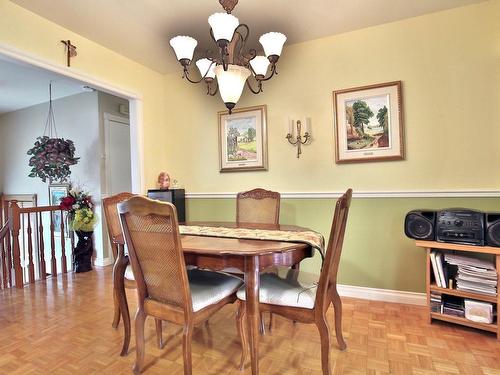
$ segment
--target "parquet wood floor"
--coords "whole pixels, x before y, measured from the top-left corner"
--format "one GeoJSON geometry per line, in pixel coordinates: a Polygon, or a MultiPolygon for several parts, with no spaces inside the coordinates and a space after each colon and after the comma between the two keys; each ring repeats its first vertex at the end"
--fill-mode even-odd
{"type": "MultiPolygon", "coordinates": [[[[122,325],[116,330],[111,327],[113,309],[111,268],[107,267],[85,274],[69,275],[27,287],[23,290],[9,290],[0,292],[0,374],[130,374],[135,355],[134,337],[132,337],[130,354],[126,357],[119,357],[122,340],[122,325]]],[[[331,348],[334,374],[412,374],[416,375],[449,374],[491,375],[500,373],[500,345],[494,335],[444,323],[427,324],[424,308],[412,306],[344,298],[344,334],[348,347],[347,351],[340,353],[334,343],[331,348]]],[[[260,346],[261,355],[260,364],[261,373],[267,375],[321,375],[319,335],[313,325],[296,324],[276,316],[273,332],[261,338],[260,346]]],[[[193,341],[193,374],[250,374],[248,365],[242,373],[237,369],[240,353],[240,346],[235,325],[235,307],[227,306],[212,318],[209,325],[196,328],[193,341]]],[[[183,374],[180,327],[166,324],[164,330],[166,345],[162,351],[156,348],[153,318],[147,321],[146,361],[149,366],[144,374],[183,374]]],[[[131,311],[135,311],[135,291],[128,291],[131,311]]],[[[333,327],[333,313],[329,310],[329,321],[333,327]]]]}

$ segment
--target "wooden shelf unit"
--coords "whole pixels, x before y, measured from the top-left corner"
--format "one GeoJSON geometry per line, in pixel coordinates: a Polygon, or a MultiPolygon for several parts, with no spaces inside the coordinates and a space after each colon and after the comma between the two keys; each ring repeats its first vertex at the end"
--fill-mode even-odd
{"type": "Polygon", "coordinates": [[[467,245],[448,243],[444,243],[433,241],[425,241],[417,240],[415,242],[416,246],[426,249],[426,287],[428,314],[429,324],[434,319],[462,325],[487,331],[496,333],[498,341],[500,338],[500,325],[495,321],[491,324],[477,323],[464,318],[432,312],[430,309],[430,295],[432,291],[439,294],[449,295],[493,303],[497,306],[497,312],[500,305],[500,294],[493,296],[447,288],[442,288],[433,283],[431,275],[433,272],[430,258],[430,254],[432,250],[454,251],[490,254],[495,256],[495,263],[499,282],[500,280],[500,247],[480,246],[467,245]]]}

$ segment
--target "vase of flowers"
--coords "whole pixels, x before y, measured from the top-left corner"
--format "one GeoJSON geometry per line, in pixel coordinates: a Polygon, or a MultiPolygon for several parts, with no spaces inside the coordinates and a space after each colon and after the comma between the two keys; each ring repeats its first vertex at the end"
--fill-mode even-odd
{"type": "Polygon", "coordinates": [[[75,186],[70,189],[68,196],[62,199],[60,204],[61,208],[68,211],[69,226],[77,235],[78,241],[73,253],[73,263],[74,271],[78,273],[83,272],[87,272],[92,270],[93,240],[93,231],[97,221],[97,217],[94,211],[94,204],[89,193],[75,186]]]}

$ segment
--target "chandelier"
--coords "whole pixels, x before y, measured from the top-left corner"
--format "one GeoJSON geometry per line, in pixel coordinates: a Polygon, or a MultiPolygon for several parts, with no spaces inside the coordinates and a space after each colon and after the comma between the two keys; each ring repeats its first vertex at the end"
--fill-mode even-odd
{"type": "Polygon", "coordinates": [[[245,82],[252,93],[257,94],[263,91],[262,86],[264,82],[270,79],[277,73],[276,68],[286,37],[283,33],[271,32],[262,35],[259,40],[264,50],[265,56],[258,55],[255,49],[245,50],[245,45],[249,35],[249,27],[245,24],[240,24],[238,18],[230,14],[239,0],[218,0],[227,13],[214,13],[207,19],[210,26],[210,35],[217,47],[216,53],[209,49],[204,56],[196,61],[196,65],[201,75],[200,79],[192,79],[188,69],[191,64],[195,49],[198,43],[194,38],[187,36],[176,36],[170,40],[170,44],[174,50],[177,58],[183,69],[183,77],[192,83],[205,82],[207,89],[207,95],[215,96],[218,90],[230,114],[241,96],[245,82]]]}

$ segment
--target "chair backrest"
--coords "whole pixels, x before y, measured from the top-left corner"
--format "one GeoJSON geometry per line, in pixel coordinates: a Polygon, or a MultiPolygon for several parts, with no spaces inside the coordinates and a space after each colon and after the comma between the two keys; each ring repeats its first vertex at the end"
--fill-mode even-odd
{"type": "Polygon", "coordinates": [[[187,313],[192,310],[192,303],[184,257],[178,227],[176,207],[170,203],[157,201],[141,196],[136,196],[119,204],[118,208],[125,239],[129,252],[129,256],[134,275],[138,288],[139,303],[143,304],[146,297],[179,309],[187,313]]]}
{"type": "Polygon", "coordinates": [[[280,193],[258,188],[248,191],[238,193],[236,203],[237,209],[236,219],[237,223],[254,223],[279,224],[280,200],[280,193]]]}
{"type": "Polygon", "coordinates": [[[108,197],[102,199],[102,203],[107,226],[108,235],[109,237],[114,258],[117,259],[117,246],[113,239],[118,237],[118,236],[122,235],[122,230],[118,213],[117,207],[118,203],[120,203],[134,196],[134,194],[127,192],[124,192],[108,197]]]}
{"type": "Polygon", "coordinates": [[[316,308],[323,307],[321,308],[328,307],[324,304],[328,304],[330,300],[328,296],[331,287],[336,287],[337,275],[343,244],[344,237],[347,221],[352,195],[352,189],[348,189],[336,202],[333,220],[325,258],[321,272],[316,299],[316,308]]]}

